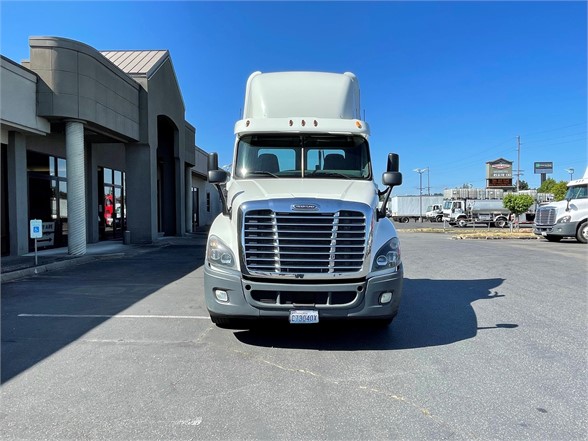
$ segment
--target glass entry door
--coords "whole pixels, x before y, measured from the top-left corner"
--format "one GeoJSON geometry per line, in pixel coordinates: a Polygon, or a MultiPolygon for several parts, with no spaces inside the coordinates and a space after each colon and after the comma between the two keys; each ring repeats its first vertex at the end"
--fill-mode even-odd
{"type": "Polygon", "coordinates": [[[99,206],[99,232],[100,240],[119,239],[123,237],[123,233],[126,228],[126,210],[124,184],[124,172],[107,168],[99,168],[98,172],[99,196],[98,194],[99,206]]]}

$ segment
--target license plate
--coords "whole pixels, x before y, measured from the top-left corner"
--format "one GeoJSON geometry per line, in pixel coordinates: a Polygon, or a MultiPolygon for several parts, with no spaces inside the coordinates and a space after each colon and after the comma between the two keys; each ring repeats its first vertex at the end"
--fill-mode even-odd
{"type": "Polygon", "coordinates": [[[310,324],[319,322],[319,316],[317,310],[290,310],[289,322],[292,324],[310,324]]]}

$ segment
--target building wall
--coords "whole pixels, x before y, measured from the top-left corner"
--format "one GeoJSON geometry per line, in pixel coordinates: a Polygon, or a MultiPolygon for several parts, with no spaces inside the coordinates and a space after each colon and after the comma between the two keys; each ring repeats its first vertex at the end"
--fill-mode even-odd
{"type": "Polygon", "coordinates": [[[0,58],[0,66],[1,70],[0,77],[0,120],[2,121],[1,138],[1,143],[8,144],[8,130],[12,128],[16,130],[42,135],[46,134],[50,132],[50,125],[47,120],[38,116],[36,112],[37,90],[37,76],[32,72],[4,57],[0,58]]]}
{"type": "Polygon", "coordinates": [[[30,67],[40,78],[38,93],[39,106],[38,115],[50,118],[68,118],[79,119],[103,129],[137,141],[139,136],[139,85],[102,56],[98,51],[82,43],[62,38],[48,37],[32,37],[29,41],[31,49],[30,67]]]}
{"type": "Polygon", "coordinates": [[[192,230],[192,211],[197,210],[202,226],[209,225],[220,208],[215,189],[207,184],[205,179],[207,154],[195,146],[196,129],[184,120],[185,106],[171,61],[168,57],[155,71],[144,77],[131,77],[90,46],[68,39],[52,37],[34,37],[29,40],[31,51],[30,70],[2,56],[1,92],[3,168],[7,170],[7,184],[2,186],[2,207],[8,206],[8,227],[1,230],[10,235],[10,254],[28,253],[27,151],[40,152],[53,157],[66,158],[72,143],[67,141],[66,123],[72,119],[83,124],[82,148],[85,154],[83,183],[86,197],[84,219],[88,244],[100,240],[98,227],[101,211],[99,170],[109,169],[121,171],[126,174],[127,227],[131,233],[131,242],[150,243],[159,236],[158,221],[169,213],[158,212],[158,181],[162,172],[158,165],[163,151],[167,149],[167,158],[172,171],[173,182],[167,181],[166,194],[172,195],[173,233],[179,235],[192,230]],[[192,207],[192,185],[197,186],[201,195],[199,207],[192,207]]]}

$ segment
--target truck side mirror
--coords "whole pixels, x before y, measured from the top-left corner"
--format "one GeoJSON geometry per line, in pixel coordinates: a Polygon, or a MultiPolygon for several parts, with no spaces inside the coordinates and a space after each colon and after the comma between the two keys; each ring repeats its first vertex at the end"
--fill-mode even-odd
{"type": "Polygon", "coordinates": [[[399,171],[399,155],[394,153],[389,153],[387,160],[387,171],[382,174],[382,183],[388,188],[385,192],[385,196],[381,208],[377,212],[378,219],[385,218],[386,216],[386,209],[393,187],[402,184],[402,175],[399,171]]]}
{"type": "Polygon", "coordinates": [[[208,182],[213,184],[217,184],[224,183],[227,179],[227,172],[218,168],[218,154],[214,152],[209,154],[208,159],[208,182]]]}
{"type": "Polygon", "coordinates": [[[388,154],[387,165],[387,172],[398,172],[399,170],[399,155],[394,153],[390,153],[388,154]]]}
{"type": "Polygon", "coordinates": [[[218,169],[218,154],[215,152],[213,152],[209,154],[208,159],[207,170],[209,171],[218,169]]]}
{"type": "Polygon", "coordinates": [[[218,170],[209,170],[208,173],[208,182],[212,184],[220,184],[225,183],[227,179],[228,173],[224,170],[216,169],[218,170]]]}
{"type": "Polygon", "coordinates": [[[382,182],[385,186],[392,187],[402,184],[402,175],[399,171],[399,155],[395,153],[389,153],[387,160],[387,170],[382,176],[382,182]]]}
{"type": "Polygon", "coordinates": [[[400,172],[394,171],[389,171],[382,174],[382,182],[385,186],[392,187],[403,184],[402,183],[402,175],[400,172]]]}
{"type": "Polygon", "coordinates": [[[218,154],[213,152],[209,154],[207,167],[208,165],[208,182],[214,185],[218,191],[222,206],[223,214],[227,215],[229,212],[225,193],[221,184],[225,183],[227,181],[228,173],[224,170],[218,168],[218,154]]]}

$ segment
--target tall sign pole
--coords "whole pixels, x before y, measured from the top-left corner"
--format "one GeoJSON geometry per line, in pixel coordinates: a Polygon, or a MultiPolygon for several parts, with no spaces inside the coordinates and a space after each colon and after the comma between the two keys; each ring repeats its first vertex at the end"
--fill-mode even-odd
{"type": "Polygon", "coordinates": [[[516,191],[519,192],[520,188],[520,136],[517,136],[517,174],[516,191]]]}

